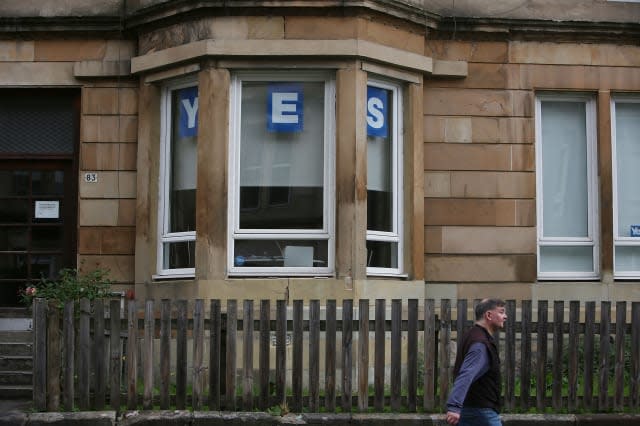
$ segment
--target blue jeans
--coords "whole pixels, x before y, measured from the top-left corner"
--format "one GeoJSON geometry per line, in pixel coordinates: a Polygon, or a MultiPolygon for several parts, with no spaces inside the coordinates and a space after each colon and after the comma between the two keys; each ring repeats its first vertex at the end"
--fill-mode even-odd
{"type": "Polygon", "coordinates": [[[461,415],[458,426],[503,426],[498,413],[494,409],[489,408],[462,407],[461,415]]]}

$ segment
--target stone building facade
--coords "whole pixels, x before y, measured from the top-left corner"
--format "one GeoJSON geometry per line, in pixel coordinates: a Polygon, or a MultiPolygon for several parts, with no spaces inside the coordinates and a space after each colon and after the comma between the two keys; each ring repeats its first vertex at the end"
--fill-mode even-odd
{"type": "Polygon", "coordinates": [[[633,233],[640,222],[634,161],[640,157],[640,3],[597,0],[563,2],[504,0],[479,9],[474,1],[221,1],[187,2],[152,0],[65,3],[9,0],[0,5],[0,123],[5,134],[0,151],[2,222],[0,256],[4,305],[15,304],[15,291],[33,279],[66,266],[109,269],[119,291],[134,290],[137,298],[335,299],[352,298],[476,298],[491,294],[516,299],[639,300],[640,244],[633,233]]]}

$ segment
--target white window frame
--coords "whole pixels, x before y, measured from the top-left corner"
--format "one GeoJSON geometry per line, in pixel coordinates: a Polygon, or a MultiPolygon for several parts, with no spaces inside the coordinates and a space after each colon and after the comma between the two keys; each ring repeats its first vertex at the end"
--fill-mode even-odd
{"type": "Polygon", "coordinates": [[[392,109],[392,127],[390,131],[392,142],[392,188],[393,194],[392,201],[393,205],[392,232],[374,231],[366,230],[366,240],[379,242],[396,243],[397,247],[397,268],[366,267],[367,276],[405,276],[404,272],[403,227],[403,178],[403,134],[402,89],[401,85],[392,83],[388,81],[370,78],[366,85],[392,91],[393,96],[392,109]]]}
{"type": "Polygon", "coordinates": [[[231,80],[229,133],[230,137],[229,186],[228,218],[229,222],[227,268],[228,276],[330,276],[334,274],[335,254],[335,177],[335,79],[332,73],[312,71],[283,71],[241,71],[233,74],[231,80]],[[272,229],[241,229],[239,225],[240,202],[239,189],[240,176],[241,106],[243,81],[286,82],[324,82],[324,164],[323,189],[323,229],[292,229],[288,230],[272,229]],[[235,266],[234,261],[235,240],[251,240],[327,240],[327,265],[323,267],[255,267],[235,266]]]}
{"type": "Polygon", "coordinates": [[[182,268],[164,269],[164,244],[169,243],[196,241],[196,232],[169,232],[170,211],[169,198],[171,171],[171,150],[172,126],[172,92],[184,88],[198,86],[196,79],[183,79],[166,85],[162,88],[161,97],[161,117],[160,152],[158,214],[158,227],[157,274],[153,278],[191,278],[195,276],[195,268],[182,268]]]}
{"type": "Polygon", "coordinates": [[[616,95],[611,97],[610,107],[611,119],[612,162],[613,207],[613,238],[614,242],[613,261],[614,279],[636,279],[640,278],[640,270],[636,271],[616,271],[616,247],[621,246],[627,246],[636,247],[640,246],[640,238],[634,237],[622,237],[618,236],[618,173],[616,123],[616,103],[633,103],[640,104],[640,96],[622,95],[616,95]]]}
{"type": "Polygon", "coordinates": [[[596,106],[595,98],[592,94],[570,93],[539,93],[536,97],[535,105],[536,155],[536,163],[537,235],[537,275],[539,280],[589,280],[598,279],[600,274],[599,243],[599,227],[598,188],[596,106]],[[585,102],[586,124],[587,161],[588,231],[588,236],[583,238],[557,237],[543,237],[543,175],[542,152],[542,124],[541,105],[543,101],[564,102],[585,102]],[[593,271],[587,272],[541,272],[541,247],[551,247],[553,246],[591,246],[593,251],[593,271]]]}

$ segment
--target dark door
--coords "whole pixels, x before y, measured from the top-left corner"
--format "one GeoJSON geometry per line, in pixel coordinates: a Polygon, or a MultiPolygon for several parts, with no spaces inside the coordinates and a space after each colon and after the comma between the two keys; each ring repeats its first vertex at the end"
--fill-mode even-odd
{"type": "Polygon", "coordinates": [[[75,91],[36,89],[0,89],[0,306],[19,306],[19,292],[28,285],[44,278],[55,279],[61,268],[76,267],[77,191],[77,153],[79,106],[79,93],[75,91]]]}

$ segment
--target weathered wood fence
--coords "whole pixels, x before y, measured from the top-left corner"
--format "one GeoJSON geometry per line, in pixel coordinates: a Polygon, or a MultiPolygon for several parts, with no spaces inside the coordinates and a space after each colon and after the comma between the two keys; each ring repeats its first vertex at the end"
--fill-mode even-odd
{"type": "MultiPolygon", "coordinates": [[[[207,313],[204,300],[147,302],[143,305],[129,300],[124,310],[119,300],[72,303],[67,302],[63,311],[37,299],[34,304],[34,406],[39,411],[104,409],[108,405],[114,410],[136,409],[253,410],[279,406],[295,412],[342,411],[440,411],[449,393],[457,332],[473,325],[469,301],[433,300],[377,300],[344,301],[339,308],[335,300],[328,300],[322,309],[319,301],[277,301],[274,310],[270,300],[244,300],[240,311],[237,300],[210,300],[207,313]],[[275,332],[275,364],[271,355],[275,332]]],[[[637,411],[639,407],[640,371],[640,302],[616,302],[614,323],[611,302],[568,302],[568,312],[564,301],[538,301],[534,312],[532,301],[508,301],[506,329],[498,335],[503,367],[505,412],[535,409],[539,411],[637,411]]]]}

